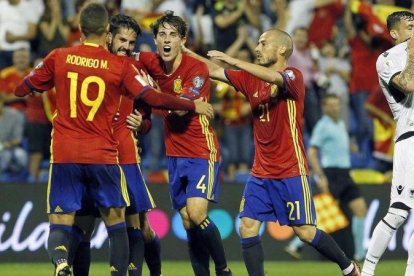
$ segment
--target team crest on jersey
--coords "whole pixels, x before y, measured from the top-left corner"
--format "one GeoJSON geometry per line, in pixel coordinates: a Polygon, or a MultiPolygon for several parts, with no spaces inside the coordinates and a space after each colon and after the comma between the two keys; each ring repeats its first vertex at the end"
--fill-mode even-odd
{"type": "Polygon", "coordinates": [[[394,67],[394,65],[392,61],[390,60],[386,60],[385,65],[389,70],[391,68],[394,67]]]}
{"type": "Polygon", "coordinates": [[[295,78],[294,72],[291,70],[286,70],[285,73],[290,80],[294,80],[295,78]]]}
{"type": "Polygon", "coordinates": [[[175,79],[174,82],[174,92],[176,93],[180,93],[182,89],[182,80],[180,79],[175,79]]]}
{"type": "Polygon", "coordinates": [[[198,89],[199,88],[201,88],[203,86],[204,82],[204,78],[203,78],[200,76],[196,76],[195,78],[194,76],[193,82],[193,86],[198,89]]]}

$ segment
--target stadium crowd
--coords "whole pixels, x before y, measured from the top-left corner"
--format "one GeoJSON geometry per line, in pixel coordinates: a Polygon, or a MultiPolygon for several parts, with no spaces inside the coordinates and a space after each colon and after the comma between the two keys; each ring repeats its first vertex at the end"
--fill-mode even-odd
{"type": "MultiPolygon", "coordinates": [[[[297,67],[303,72],[306,89],[304,120],[305,145],[307,145],[313,129],[322,114],[321,100],[325,94],[336,94],[340,100],[341,116],[351,137],[352,168],[368,168],[384,172],[390,171],[392,164],[394,120],[378,85],[375,63],[378,55],[393,45],[385,25],[386,16],[394,11],[403,9],[414,10],[413,1],[389,0],[224,0],[141,0],[97,0],[105,5],[111,14],[125,13],[136,19],[144,31],[136,43],[135,51],[156,51],[150,26],[164,11],[170,10],[189,21],[188,48],[204,56],[209,49],[217,49],[239,59],[251,62],[255,60],[255,48],[259,34],[268,29],[274,27],[284,30],[293,37],[294,51],[288,65],[297,67]]],[[[88,0],[0,0],[0,182],[35,182],[47,180],[51,122],[54,108],[53,91],[24,98],[18,98],[13,95],[14,88],[52,49],[80,44],[80,33],[78,29],[80,9],[88,0]]],[[[252,121],[249,104],[241,93],[237,93],[232,86],[215,80],[211,88],[212,101],[216,114],[214,125],[220,140],[223,178],[230,181],[247,176],[253,157],[252,121]]],[[[146,172],[165,169],[167,164],[163,142],[162,118],[155,112],[152,119],[152,128],[149,134],[141,137],[142,165],[146,172]]]]}

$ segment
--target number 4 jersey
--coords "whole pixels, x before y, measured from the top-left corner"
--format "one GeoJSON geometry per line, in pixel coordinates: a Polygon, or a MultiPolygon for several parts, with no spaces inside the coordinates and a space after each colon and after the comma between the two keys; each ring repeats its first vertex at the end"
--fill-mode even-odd
{"type": "MultiPolygon", "coordinates": [[[[53,125],[51,149],[51,162],[56,163],[114,164],[118,164],[117,155],[117,143],[113,136],[112,123],[120,102],[121,91],[130,91],[125,93],[132,98],[138,96],[150,104],[160,105],[163,99],[144,82],[129,59],[111,54],[101,46],[89,43],[70,48],[53,50],[36,69],[25,78],[23,86],[16,88],[15,94],[19,96],[27,94],[29,90],[45,91],[55,87],[56,91],[56,111],[53,117],[53,125]]],[[[188,100],[175,107],[194,111],[194,105],[188,105],[188,100]]],[[[170,104],[169,108],[173,108],[170,104]]]]}

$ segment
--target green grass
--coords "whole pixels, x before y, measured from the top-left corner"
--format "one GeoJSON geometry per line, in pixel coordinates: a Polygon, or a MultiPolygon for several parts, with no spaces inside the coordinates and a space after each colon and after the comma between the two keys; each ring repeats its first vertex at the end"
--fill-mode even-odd
{"type": "MultiPolygon", "coordinates": [[[[265,267],[266,275],[273,276],[331,276],[342,275],[336,265],[328,262],[317,262],[301,261],[297,262],[293,261],[289,262],[269,262],[265,262],[265,267]]],[[[15,276],[27,275],[34,276],[38,276],[53,275],[52,265],[47,263],[40,263],[36,264],[30,263],[0,263],[0,275],[15,276]]],[[[379,264],[376,272],[376,276],[399,276],[404,275],[406,261],[401,260],[396,261],[384,261],[379,264]]],[[[177,261],[165,261],[163,264],[163,276],[182,276],[193,275],[189,262],[177,261]]],[[[92,263],[90,274],[92,276],[109,275],[109,270],[106,263],[92,263]]],[[[230,262],[230,266],[235,276],[242,275],[247,275],[243,262],[230,262]]],[[[148,275],[148,271],[144,270],[144,275],[148,275]]]]}

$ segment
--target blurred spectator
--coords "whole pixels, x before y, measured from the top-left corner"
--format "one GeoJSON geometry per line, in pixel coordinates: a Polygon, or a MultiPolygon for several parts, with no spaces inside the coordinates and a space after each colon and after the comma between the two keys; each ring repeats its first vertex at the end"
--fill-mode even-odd
{"type": "Polygon", "coordinates": [[[0,167],[0,175],[6,172],[15,173],[19,173],[25,169],[27,165],[27,153],[21,146],[23,137],[24,119],[23,115],[11,108],[4,105],[5,95],[0,93],[0,167]]]}
{"type": "Polygon", "coordinates": [[[26,75],[30,73],[31,69],[30,64],[30,52],[28,48],[21,48],[13,51],[13,66],[8,67],[4,69],[0,72],[0,94],[4,94],[5,98],[4,100],[7,106],[12,107],[19,111],[23,114],[25,110],[26,104],[26,99],[17,97],[14,94],[14,90],[17,85],[26,75]]]}
{"type": "Polygon", "coordinates": [[[344,12],[344,0],[337,0],[333,1],[326,1],[323,6],[315,7],[313,18],[309,26],[309,43],[316,45],[319,49],[325,41],[329,41],[334,39],[336,34],[337,30],[336,24],[338,19],[341,18],[344,12]]]}
{"type": "MultiPolygon", "coordinates": [[[[26,119],[26,133],[28,140],[29,162],[29,175],[28,182],[38,182],[39,180],[40,166],[42,161],[49,156],[50,148],[52,125],[50,121],[54,112],[54,108],[55,90],[47,91],[41,94],[39,93],[35,93],[27,98],[26,119]]],[[[42,59],[38,59],[35,63],[35,65],[40,63],[42,59]]]]}
{"type": "Polygon", "coordinates": [[[66,46],[69,47],[73,46],[78,45],[82,42],[80,42],[81,34],[79,29],[80,17],[80,12],[83,6],[92,0],[75,0],[75,11],[76,13],[71,16],[68,17],[67,20],[70,26],[70,32],[68,37],[66,46]]]}
{"type": "Polygon", "coordinates": [[[222,82],[215,82],[216,97],[222,98],[219,105],[220,123],[222,130],[222,135],[223,147],[227,149],[228,155],[228,160],[223,160],[223,164],[227,165],[227,179],[232,182],[237,171],[242,172],[248,172],[251,159],[251,148],[250,146],[252,138],[251,119],[251,110],[249,104],[241,93],[237,93],[232,86],[222,82]]]}
{"type": "Polygon", "coordinates": [[[312,57],[311,50],[308,44],[308,30],[304,27],[299,27],[293,31],[292,41],[293,39],[294,50],[289,60],[289,65],[300,69],[302,72],[306,91],[305,96],[304,119],[307,133],[310,135],[313,128],[321,116],[322,110],[321,111],[319,92],[315,84],[314,79],[318,72],[317,61],[318,56],[312,57]]]}
{"type": "Polygon", "coordinates": [[[122,0],[121,3],[121,12],[122,12],[126,15],[130,16],[135,19],[139,24],[143,18],[148,14],[150,14],[153,10],[152,0],[139,0],[141,1],[133,0],[122,0]]]}
{"type": "Polygon", "coordinates": [[[163,13],[167,11],[173,11],[175,15],[185,18],[186,14],[186,6],[183,0],[155,0],[151,1],[153,2],[154,11],[159,13],[163,13]]]}
{"type": "Polygon", "coordinates": [[[370,168],[385,173],[392,171],[394,146],[394,136],[396,125],[391,111],[384,95],[381,90],[371,93],[365,105],[365,107],[373,120],[374,140],[374,146],[373,155],[374,159],[372,164],[370,164],[370,168]]]}
{"type": "Polygon", "coordinates": [[[260,14],[257,14],[257,10],[249,8],[248,0],[243,0],[239,1],[233,0],[223,0],[215,2],[214,9],[212,14],[214,25],[215,38],[216,46],[215,44],[217,50],[224,51],[236,40],[237,36],[237,30],[240,24],[249,24],[255,28],[260,29],[260,14]]]}
{"type": "Polygon", "coordinates": [[[350,155],[352,147],[347,130],[343,121],[339,119],[340,103],[339,98],[333,94],[327,94],[322,100],[324,116],[319,120],[312,133],[308,155],[312,170],[315,175],[319,187],[324,187],[342,204],[347,205],[353,214],[352,223],[352,231],[354,240],[355,250],[354,259],[359,261],[364,260],[366,251],[364,247],[364,226],[367,209],[365,200],[362,196],[359,189],[352,180],[350,175],[351,161],[350,155]],[[320,153],[320,161],[318,159],[320,153]]]}
{"type": "Polygon", "coordinates": [[[38,43],[37,52],[38,56],[43,57],[47,56],[53,49],[63,47],[66,45],[69,35],[70,31],[70,27],[65,18],[62,17],[62,10],[60,0],[44,0],[45,4],[45,11],[43,15],[40,20],[39,26],[38,39],[38,43]]]}
{"type": "MultiPolygon", "coordinates": [[[[356,122],[356,137],[360,150],[365,154],[369,154],[373,135],[373,131],[372,122],[364,105],[370,93],[379,89],[378,79],[376,71],[376,62],[377,58],[384,50],[378,46],[381,46],[368,30],[367,22],[360,14],[352,15],[350,1],[346,8],[344,21],[347,38],[351,49],[351,61],[352,69],[350,79],[350,94],[351,106],[355,116],[356,122]]],[[[379,28],[383,26],[375,25],[379,28]]]]}
{"type": "Polygon", "coordinates": [[[11,65],[12,65],[12,59],[13,51],[22,48],[30,49],[30,45],[29,41],[35,38],[37,27],[37,17],[33,16],[30,3],[22,0],[4,0],[0,2],[0,70],[11,65]]]}
{"type": "Polygon", "coordinates": [[[345,59],[339,58],[337,54],[337,50],[334,43],[330,41],[326,41],[323,45],[320,51],[321,55],[318,62],[320,71],[326,75],[327,77],[328,84],[326,88],[326,93],[333,94],[337,95],[340,99],[340,118],[344,121],[349,131],[349,84],[348,84],[350,76],[351,68],[349,61],[345,59]]]}
{"type": "Polygon", "coordinates": [[[308,29],[312,20],[314,16],[314,9],[328,5],[333,3],[337,0],[293,0],[289,1],[285,0],[272,0],[272,8],[276,13],[276,27],[281,29],[292,35],[297,28],[304,27],[308,29]]]}
{"type": "Polygon", "coordinates": [[[205,49],[205,48],[210,49],[214,43],[213,22],[212,18],[210,15],[213,7],[211,1],[206,1],[196,0],[194,4],[193,11],[190,20],[191,22],[190,27],[194,37],[194,48],[191,49],[201,54],[205,49]]]}

